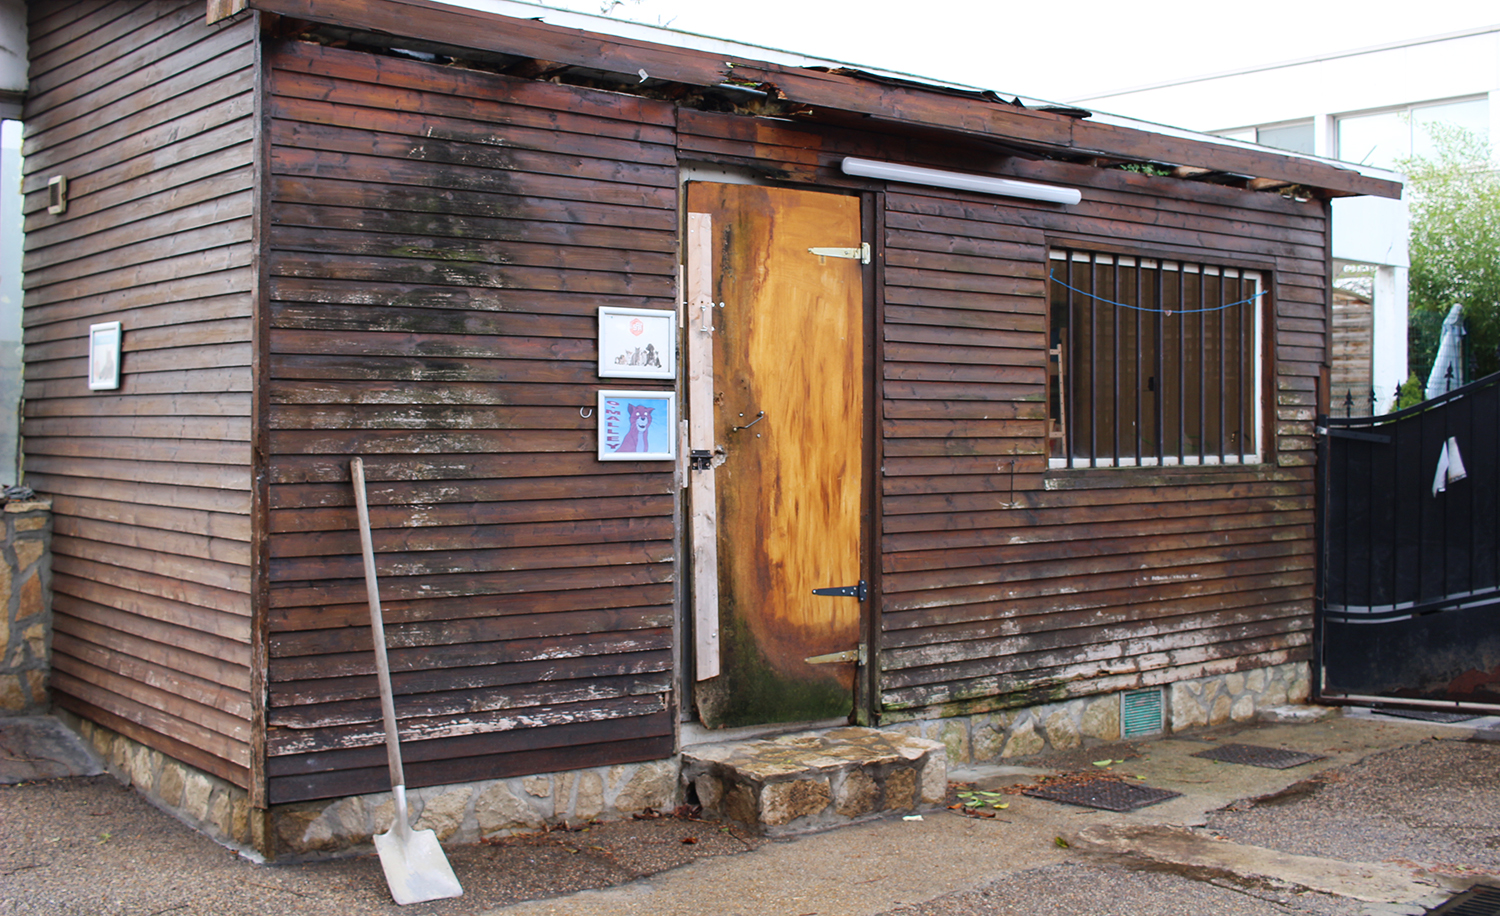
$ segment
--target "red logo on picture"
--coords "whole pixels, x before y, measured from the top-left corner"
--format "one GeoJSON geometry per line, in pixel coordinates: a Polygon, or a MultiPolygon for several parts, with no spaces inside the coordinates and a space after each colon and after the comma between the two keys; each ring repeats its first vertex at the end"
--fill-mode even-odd
{"type": "Polygon", "coordinates": [[[644,333],[645,328],[642,320],[638,318],[632,318],[629,327],[631,333],[636,336],[639,336],[644,333]]]}

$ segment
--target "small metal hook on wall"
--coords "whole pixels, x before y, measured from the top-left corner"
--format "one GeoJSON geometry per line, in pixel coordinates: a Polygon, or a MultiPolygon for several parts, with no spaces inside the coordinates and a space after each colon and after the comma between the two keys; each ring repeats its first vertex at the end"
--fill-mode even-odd
{"type": "Polygon", "coordinates": [[[594,411],[590,408],[585,407],[581,407],[579,412],[581,417],[586,419],[591,417],[594,411]]]}

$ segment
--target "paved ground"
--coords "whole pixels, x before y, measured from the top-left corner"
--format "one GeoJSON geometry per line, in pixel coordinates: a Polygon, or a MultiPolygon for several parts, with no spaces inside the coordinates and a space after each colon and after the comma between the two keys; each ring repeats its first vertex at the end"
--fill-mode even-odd
{"type": "MultiPolygon", "coordinates": [[[[435,916],[577,914],[785,914],[789,916],[986,916],[1015,913],[1068,916],[1216,914],[1350,916],[1417,914],[1479,878],[1500,882],[1500,743],[1474,739],[1474,728],[1338,716],[1327,721],[1274,725],[1092,749],[1029,769],[980,769],[956,775],[998,795],[990,819],[943,810],[782,841],[761,842],[705,822],[667,818],[598,826],[452,850],[449,855],[466,891],[463,898],[399,908],[391,903],[374,856],[292,866],[257,865],[189,830],[107,776],[51,779],[0,787],[0,914],[7,916],[159,916],[163,914],[431,914],[435,916]],[[1183,792],[1182,797],[1125,814],[1094,811],[1004,792],[1077,771],[1112,773],[1137,783],[1183,792]],[[1285,771],[1213,762],[1191,754],[1230,741],[1324,753],[1326,759],[1285,771]]],[[[4,777],[6,741],[0,739],[0,777],[4,777]]]]}

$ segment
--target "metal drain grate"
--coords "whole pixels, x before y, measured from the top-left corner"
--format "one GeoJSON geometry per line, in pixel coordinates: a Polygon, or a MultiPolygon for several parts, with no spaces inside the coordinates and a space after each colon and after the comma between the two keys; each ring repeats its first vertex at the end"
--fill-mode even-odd
{"type": "Polygon", "coordinates": [[[1320,755],[1296,751],[1243,744],[1229,743],[1192,754],[1191,756],[1223,762],[1275,769],[1286,769],[1324,758],[1320,755]]]}
{"type": "Polygon", "coordinates": [[[1120,812],[1129,811],[1180,796],[1178,792],[1119,782],[1114,780],[1097,779],[1073,783],[1060,784],[1025,790],[1026,795],[1078,806],[1096,808],[1120,812]]]}
{"type": "Polygon", "coordinates": [[[1500,916],[1500,887],[1477,885],[1445,902],[1436,908],[1426,911],[1426,916],[1500,916]]]}
{"type": "Polygon", "coordinates": [[[1479,717],[1475,714],[1399,709],[1381,709],[1379,714],[1391,716],[1431,722],[1448,724],[1469,721],[1479,717]]]}

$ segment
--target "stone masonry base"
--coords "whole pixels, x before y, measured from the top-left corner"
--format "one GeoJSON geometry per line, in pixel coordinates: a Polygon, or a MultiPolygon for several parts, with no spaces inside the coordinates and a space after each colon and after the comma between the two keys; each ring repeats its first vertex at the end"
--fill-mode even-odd
{"type": "Polygon", "coordinates": [[[846,727],[764,739],[700,745],[686,749],[682,756],[681,783],[692,786],[706,818],[733,821],[753,832],[769,835],[806,832],[868,819],[892,812],[910,812],[942,804],[947,795],[946,758],[942,744],[900,733],[860,727],[846,727]]]}
{"type": "MultiPolygon", "coordinates": [[[[908,721],[884,728],[940,742],[946,747],[950,766],[1022,759],[1121,739],[1120,694],[1106,694],[1049,704],[975,715],[908,721]]],[[[1307,663],[1286,664],[1177,682],[1163,687],[1164,731],[1168,733],[1254,720],[1261,711],[1283,705],[1306,703],[1310,690],[1310,670],[1307,663]]]]}
{"type": "Polygon", "coordinates": [[[35,715],[47,712],[51,628],[50,601],[50,567],[51,503],[47,499],[6,502],[0,512],[0,715],[35,715]]]}
{"type": "MultiPolygon", "coordinates": [[[[219,841],[277,859],[315,858],[370,850],[373,835],[389,829],[394,807],[389,792],[254,809],[245,791],[97,724],[59,710],[56,714],[97,751],[113,774],[166,810],[219,841]]],[[[442,842],[462,845],[490,837],[535,831],[555,824],[620,819],[648,808],[671,809],[683,798],[681,759],[671,758],[640,763],[415,789],[407,793],[417,829],[433,829],[442,842]]],[[[995,713],[899,723],[883,730],[942,743],[950,765],[1021,759],[1121,739],[1120,695],[1105,695],[995,713]]],[[[1253,720],[1264,709],[1307,701],[1310,672],[1305,662],[1178,682],[1164,688],[1165,731],[1174,732],[1253,720]]],[[[937,786],[918,781],[913,807],[937,797],[937,786]]],[[[880,804],[884,808],[903,808],[904,804],[880,804]]]]}
{"type": "MultiPolygon", "coordinates": [[[[112,774],[159,806],[222,843],[255,851],[267,859],[292,860],[371,851],[373,835],[390,829],[395,807],[390,792],[275,806],[263,812],[250,807],[248,792],[97,724],[60,710],[55,714],[92,745],[112,774]]],[[[624,818],[648,808],[667,809],[676,804],[678,761],[673,759],[407,790],[415,829],[433,829],[442,843],[472,844],[489,837],[534,831],[551,825],[624,818]]]]}

